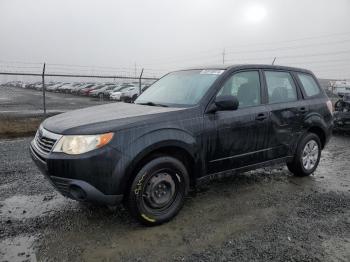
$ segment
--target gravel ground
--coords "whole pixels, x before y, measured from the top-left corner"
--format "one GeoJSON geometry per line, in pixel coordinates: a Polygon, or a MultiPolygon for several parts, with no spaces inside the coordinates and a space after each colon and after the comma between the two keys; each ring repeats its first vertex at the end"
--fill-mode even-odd
{"type": "Polygon", "coordinates": [[[284,166],[258,170],[215,181],[200,188],[188,196],[184,208],[175,219],[166,224],[152,228],[144,227],[133,221],[121,205],[115,211],[104,207],[80,204],[65,198],[58,194],[39,172],[30,159],[28,151],[29,137],[12,140],[0,140],[0,261],[175,261],[350,261],[350,136],[335,135],[322,154],[321,164],[313,176],[302,178],[293,177],[284,166]]]}

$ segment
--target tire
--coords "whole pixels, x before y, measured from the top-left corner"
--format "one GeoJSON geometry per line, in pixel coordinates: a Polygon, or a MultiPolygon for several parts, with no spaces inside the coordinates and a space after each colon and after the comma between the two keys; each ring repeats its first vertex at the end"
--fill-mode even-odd
{"type": "Polygon", "coordinates": [[[168,221],[178,214],[184,203],[184,200],[188,190],[189,184],[189,178],[187,169],[182,162],[175,158],[168,156],[160,156],[151,160],[140,169],[133,181],[129,190],[126,204],[132,216],[144,225],[151,226],[158,225],[168,221]]]}
{"type": "Polygon", "coordinates": [[[312,133],[307,133],[300,141],[297,148],[293,161],[287,164],[288,169],[296,176],[302,177],[304,176],[308,176],[313,173],[316,169],[319,163],[321,155],[321,143],[319,138],[316,134],[312,133]]]}

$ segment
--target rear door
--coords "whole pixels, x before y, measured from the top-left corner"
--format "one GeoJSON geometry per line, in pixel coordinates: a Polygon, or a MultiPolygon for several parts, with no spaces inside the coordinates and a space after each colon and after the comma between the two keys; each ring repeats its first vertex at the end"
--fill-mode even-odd
{"type": "Polygon", "coordinates": [[[291,155],[291,149],[302,130],[302,122],[303,116],[308,111],[308,107],[303,102],[299,88],[298,88],[295,80],[290,72],[284,71],[264,70],[265,90],[267,97],[268,106],[270,113],[269,134],[268,139],[269,149],[266,156],[267,160],[270,160],[280,158],[291,155]]]}

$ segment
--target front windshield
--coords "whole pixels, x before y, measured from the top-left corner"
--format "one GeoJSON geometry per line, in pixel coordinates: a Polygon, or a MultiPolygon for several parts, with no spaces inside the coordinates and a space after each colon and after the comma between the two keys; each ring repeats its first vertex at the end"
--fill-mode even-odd
{"type": "Polygon", "coordinates": [[[137,104],[159,104],[171,106],[191,106],[197,104],[213,83],[224,70],[187,70],[185,71],[178,71],[170,73],[156,82],[143,92],[135,102],[137,104]]]}

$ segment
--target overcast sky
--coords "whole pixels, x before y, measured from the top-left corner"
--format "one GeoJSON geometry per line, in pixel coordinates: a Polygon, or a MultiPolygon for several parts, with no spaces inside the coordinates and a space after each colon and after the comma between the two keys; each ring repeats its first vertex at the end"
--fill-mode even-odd
{"type": "Polygon", "coordinates": [[[111,67],[116,67],[115,71],[132,71],[136,62],[137,69],[144,67],[148,73],[162,73],[163,71],[201,64],[222,64],[222,53],[225,48],[225,64],[242,63],[271,63],[276,55],[276,64],[299,66],[312,69],[321,77],[350,77],[350,0],[255,0],[235,0],[129,0],[125,1],[89,0],[0,0],[0,68],[27,70],[40,64],[23,64],[47,62],[49,70],[58,71],[81,70],[85,67],[71,67],[67,65],[94,66],[95,70],[114,71],[111,67]]]}

